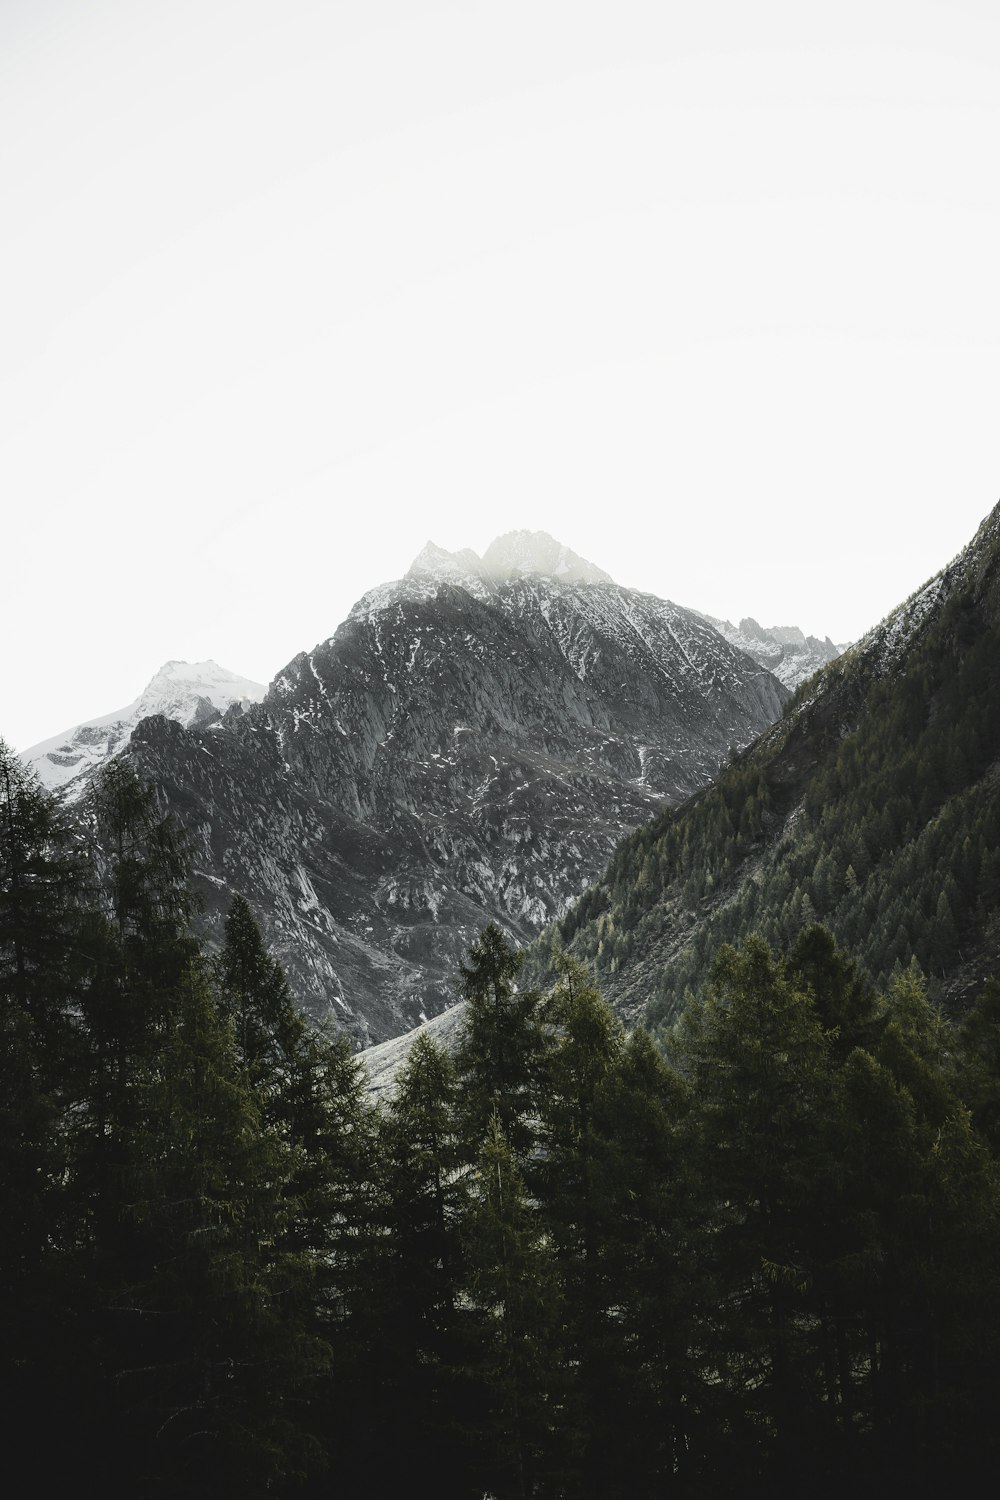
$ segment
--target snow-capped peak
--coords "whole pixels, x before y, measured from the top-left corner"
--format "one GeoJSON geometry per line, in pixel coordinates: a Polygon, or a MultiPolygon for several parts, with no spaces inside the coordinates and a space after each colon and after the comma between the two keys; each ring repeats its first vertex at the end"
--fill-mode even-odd
{"type": "Polygon", "coordinates": [[[169,661],[162,666],[147,685],[137,701],[137,707],[141,709],[140,718],[159,713],[188,726],[196,716],[198,700],[206,700],[222,713],[234,703],[260,701],[266,690],[263,686],[228,670],[210,659],[202,662],[169,661]]]}
{"type": "Polygon", "coordinates": [[[23,752],[22,759],[35,768],[44,786],[54,790],[84,777],[125,747],[139,721],[157,713],[188,727],[211,716],[215,712],[225,712],[233,703],[246,705],[262,700],[266,688],[209,660],[200,662],[169,661],[160,668],[133,703],[76,726],[23,752]]]}

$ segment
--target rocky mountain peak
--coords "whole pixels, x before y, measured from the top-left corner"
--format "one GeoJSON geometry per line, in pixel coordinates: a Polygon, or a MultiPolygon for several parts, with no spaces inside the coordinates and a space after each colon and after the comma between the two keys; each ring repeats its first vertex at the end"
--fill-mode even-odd
{"type": "Polygon", "coordinates": [[[192,663],[180,660],[171,660],[163,664],[154,675],[136,701],[136,706],[147,714],[161,713],[182,723],[188,722],[189,712],[195,711],[198,700],[206,699],[223,713],[233,702],[258,701],[263,696],[264,687],[221,666],[211,659],[192,663]]]}
{"type": "Polygon", "coordinates": [[[459,583],[480,582],[505,583],[521,577],[546,577],[565,585],[584,584],[614,584],[610,575],[543,531],[532,532],[522,528],[494,538],[481,558],[472,548],[451,552],[429,540],[415,559],[406,575],[407,580],[459,583]]]}
{"type": "MultiPolygon", "coordinates": [[[[763,641],[768,640],[768,633],[762,625],[753,617],[746,616],[739,621],[738,633],[750,640],[763,641]]],[[[728,621],[724,623],[736,634],[736,629],[728,621]]]]}
{"type": "Polygon", "coordinates": [[[786,648],[801,651],[807,647],[807,638],[804,632],[797,626],[783,626],[777,625],[770,628],[770,638],[778,644],[786,648]]]}
{"type": "Polygon", "coordinates": [[[163,664],[133,703],[76,726],[25,751],[22,758],[36,769],[44,785],[55,790],[73,782],[72,795],[83,789],[87,776],[128,744],[136,726],[144,719],[158,714],[186,727],[200,727],[237,704],[244,706],[263,699],[265,687],[209,660],[191,663],[174,659],[163,664]]]}
{"type": "Polygon", "coordinates": [[[472,548],[466,548],[452,553],[429,540],[414,560],[406,574],[407,579],[432,579],[450,582],[458,582],[467,577],[475,578],[481,576],[481,558],[472,548]]]}
{"type": "Polygon", "coordinates": [[[482,568],[486,575],[499,581],[506,581],[524,575],[550,577],[563,584],[596,583],[613,584],[614,580],[608,574],[543,531],[514,530],[491,541],[482,559],[482,568]]]}
{"type": "Polygon", "coordinates": [[[189,830],[206,928],[219,934],[234,890],[249,899],[303,1006],[349,1031],[359,1042],[383,1041],[452,1005],[458,963],[486,920],[498,921],[516,941],[527,942],[599,874],[622,835],[710,780],[735,745],[745,745],[779,716],[787,695],[779,683],[689,610],[620,586],[551,537],[524,532],[496,539],[484,558],[427,544],[406,577],[368,591],[331,638],[296,656],[275,678],[260,709],[197,727],[150,718],[129,745],[139,775],[155,785],[189,830]]]}
{"type": "Polygon", "coordinates": [[[788,688],[792,690],[848,648],[848,644],[836,646],[828,636],[822,639],[805,633],[797,626],[763,626],[752,616],[741,617],[738,628],[729,621],[705,616],[727,640],[773,674],[788,688]]]}

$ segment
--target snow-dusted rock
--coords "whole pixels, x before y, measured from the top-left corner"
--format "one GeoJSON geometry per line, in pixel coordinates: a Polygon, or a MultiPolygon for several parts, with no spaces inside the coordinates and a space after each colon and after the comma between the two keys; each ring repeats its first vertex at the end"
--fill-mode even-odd
{"type": "Polygon", "coordinates": [[[792,690],[846,650],[849,644],[836,645],[827,637],[806,636],[798,626],[780,626],[764,627],[752,617],[744,617],[736,627],[730,621],[705,617],[724,635],[727,640],[773,674],[788,688],[792,690]]]}
{"type": "Polygon", "coordinates": [[[247,706],[262,699],[266,688],[209,660],[195,663],[171,661],[163,665],[132,704],[78,725],[23,752],[23,760],[35,768],[44,786],[52,790],[66,787],[71,798],[82,790],[90,774],[128,744],[138,723],[151,715],[162,715],[187,727],[207,724],[234,705],[247,706]]]}
{"type": "Polygon", "coordinates": [[[599,874],[622,834],[707,782],[734,746],[746,744],[778,716],[787,694],[780,684],[692,611],[618,586],[602,571],[543,534],[513,533],[491,545],[484,557],[427,546],[404,578],[369,592],[330,639],[295,658],[275,677],[262,702],[206,726],[177,716],[145,718],[133,731],[127,753],[186,824],[209,929],[217,933],[235,890],[250,900],[302,1003],[369,1045],[410,1029],[455,1003],[458,963],[483,924],[494,919],[518,942],[528,942],[599,874]]]}

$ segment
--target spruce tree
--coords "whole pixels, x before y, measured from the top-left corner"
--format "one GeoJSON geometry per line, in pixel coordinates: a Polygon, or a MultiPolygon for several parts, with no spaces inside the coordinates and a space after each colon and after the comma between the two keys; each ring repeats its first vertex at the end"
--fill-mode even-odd
{"type": "Polygon", "coordinates": [[[700,1186],[686,1148],[685,1121],[691,1105],[687,1087],[641,1027],[629,1033],[601,1090],[599,1176],[602,1211],[602,1271],[607,1301],[598,1367],[600,1387],[592,1422],[586,1477],[592,1490],[625,1497],[656,1495],[669,1483],[696,1484],[704,1415],[699,1397],[703,1388],[697,1353],[701,1341],[697,1302],[700,1293],[710,1305],[714,1290],[704,1275],[710,1245],[704,1232],[700,1186]]]}
{"type": "Polygon", "coordinates": [[[376,1291],[384,1195],[376,1162],[374,1118],[366,1100],[361,1072],[347,1040],[308,1022],[296,1007],[285,974],[267,948],[247,901],[237,894],[226,922],[224,943],[216,968],[223,1012],[232,1028],[245,1083],[252,1090],[264,1121],[293,1155],[283,1189],[288,1210],[279,1245],[312,1266],[308,1303],[297,1309],[330,1356],[323,1378],[310,1395],[310,1429],[318,1441],[338,1446],[346,1470],[350,1454],[360,1455],[377,1398],[373,1371],[379,1335],[376,1291]]]}
{"type": "Polygon", "coordinates": [[[547,1472],[552,1466],[552,1436],[560,1421],[560,1373],[554,1335],[560,1320],[560,1291],[553,1254],[539,1216],[527,1193],[518,1160],[503,1131],[498,1109],[494,1111],[467,1187],[468,1201],[462,1227],[466,1275],[464,1293],[477,1317],[479,1343],[478,1364],[492,1397],[491,1411],[480,1420],[480,1486],[500,1500],[522,1500],[544,1488],[547,1472]]]}
{"type": "Polygon", "coordinates": [[[287,1073],[288,1063],[305,1034],[305,1024],[296,1008],[283,970],[267,949],[257,922],[246,899],[236,893],[225,923],[223,944],[218,963],[220,988],[225,1007],[232,1020],[241,1058],[253,1081],[270,1086],[287,1073]]]}
{"type": "Polygon", "coordinates": [[[66,1188],[68,1165],[66,1119],[76,1106],[77,1014],[85,972],[81,943],[84,868],[69,827],[35,775],[0,740],[0,1396],[11,1433],[4,1460],[13,1482],[23,1459],[28,1473],[45,1474],[34,1447],[21,1448],[39,1409],[48,1409],[57,1421],[67,1417],[64,1401],[72,1408],[70,1333],[73,1323],[65,1255],[75,1236],[66,1188]]]}
{"type": "Polygon", "coordinates": [[[461,965],[462,994],[466,1004],[465,1028],[455,1061],[461,1087],[463,1126],[470,1147],[475,1151],[491,1128],[494,1113],[510,1148],[522,1159],[532,1148],[534,1141],[533,1117],[542,1076],[543,1040],[539,1016],[540,996],[535,990],[519,991],[515,981],[521,967],[522,955],[512,948],[497,925],[490,922],[470,948],[469,963],[461,965]]]}
{"type": "Polygon", "coordinates": [[[962,1052],[960,1085],[964,1099],[971,1111],[974,1123],[995,1154],[1000,1156],[1000,984],[994,979],[989,979],[962,1020],[960,1034],[962,1052]]]}
{"type": "Polygon", "coordinates": [[[613,1128],[608,1109],[609,1084],[620,1065],[624,1043],[621,1030],[583,965],[560,955],[560,980],[543,1005],[546,1027],[550,1037],[546,1060],[546,1086],[539,1096],[539,1152],[532,1176],[544,1219],[553,1242],[566,1307],[559,1349],[564,1367],[573,1373],[565,1428],[580,1494],[607,1493],[618,1477],[607,1460],[609,1434],[604,1420],[609,1398],[608,1379],[623,1379],[619,1311],[624,1289],[608,1277],[618,1204],[608,1156],[613,1128]]]}
{"type": "Polygon", "coordinates": [[[136,1082],[139,1104],[127,1140],[119,1211],[135,1230],[124,1282],[110,1289],[115,1338],[106,1345],[114,1400],[115,1475],[107,1478],[113,1494],[123,1445],[152,1491],[209,1497],[271,1494],[276,1482],[302,1476],[319,1462],[318,1446],[295,1417],[296,1402],[326,1364],[326,1347],[309,1328],[306,1312],[315,1276],[311,1261],[288,1246],[288,1228],[296,1206],[286,1192],[297,1168],[295,1153],[274,1127],[268,1124],[202,966],[192,966],[178,986],[172,1023],[157,1054],[146,1062],[136,1082]]]}
{"type": "Polygon", "coordinates": [[[723,947],[714,962],[712,987],[703,1004],[684,1014],[677,1059],[689,1078],[695,1106],[688,1117],[686,1149],[710,1188],[711,1233],[707,1237],[705,1275],[718,1285],[720,1317],[714,1329],[707,1319],[702,1333],[719,1390],[717,1412],[739,1432],[746,1472],[786,1483],[812,1445],[821,1444],[826,1415],[815,1377],[807,1295],[821,1248],[826,1175],[832,1166],[825,1133],[829,1092],[828,1041],[809,998],[794,987],[765,943],[751,938],[741,951],[723,947]]]}
{"type": "Polygon", "coordinates": [[[86,1107],[77,1124],[78,1135],[88,1135],[96,1205],[112,1203],[114,1193],[104,1185],[120,1171],[120,1142],[133,1114],[134,1079],[148,1058],[155,1055],[171,1027],[178,986],[198,950],[188,928],[194,905],[189,883],[189,857],[184,839],[171,818],[159,812],[153,790],[141,784],[132,768],[118,757],[96,775],[83,804],[98,908],[88,931],[89,981],[80,1006],[86,1043],[86,1107]]]}
{"type": "Polygon", "coordinates": [[[371,1477],[388,1492],[419,1475],[442,1496],[465,1494],[477,1445],[473,1433],[485,1404],[486,1391],[475,1373],[469,1309],[462,1302],[464,1275],[461,1223],[468,1163],[462,1158],[457,1127],[457,1092],[453,1058],[426,1035],[412,1046],[382,1123],[380,1154],[385,1183],[386,1238],[378,1258],[379,1382],[375,1398],[379,1407],[378,1472],[371,1477]]]}
{"type": "Polygon", "coordinates": [[[30,1019],[39,1039],[49,1043],[55,1055],[59,1038],[65,1039],[67,1002],[79,984],[81,957],[78,951],[78,928],[85,876],[81,851],[70,824],[61,814],[53,796],[42,788],[35,772],[28,769],[0,739],[0,1003],[15,1007],[30,1019]]]}

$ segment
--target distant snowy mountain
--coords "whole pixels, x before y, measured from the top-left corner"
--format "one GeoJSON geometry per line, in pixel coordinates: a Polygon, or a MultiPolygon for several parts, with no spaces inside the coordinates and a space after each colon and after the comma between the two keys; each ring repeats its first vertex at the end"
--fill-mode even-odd
{"type": "Polygon", "coordinates": [[[729,621],[705,616],[725,637],[728,641],[775,675],[788,689],[793,690],[823,666],[847,650],[850,643],[837,645],[828,637],[806,636],[798,626],[763,627],[752,617],[742,618],[737,628],[729,621]]]}
{"type": "Polygon", "coordinates": [[[171,661],[162,666],[136,700],[125,707],[78,725],[23,752],[22,759],[35,768],[44,786],[54,791],[76,782],[67,795],[78,795],[90,773],[128,745],[137,723],[152,715],[162,715],[186,727],[205,727],[235,704],[248,706],[263,699],[266,688],[209,660],[195,663],[171,661]]]}
{"type": "Polygon", "coordinates": [[[487,919],[498,921],[517,941],[527,941],[599,874],[622,834],[711,780],[734,746],[746,745],[778,717],[788,693],[777,680],[690,610],[617,585],[606,573],[543,533],[513,532],[494,541],[483,556],[427,545],[404,578],[366,593],[332,637],[293,659],[275,678],[261,704],[208,727],[150,717],[133,736],[128,754],[189,828],[207,923],[217,932],[235,890],[250,900],[302,1003],[316,1014],[330,1014],[360,1042],[384,1041],[453,1003],[458,961],[487,919]]]}

